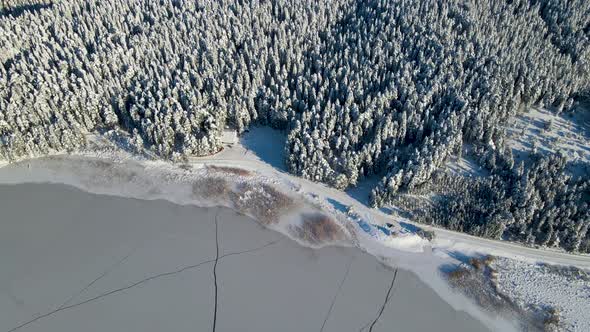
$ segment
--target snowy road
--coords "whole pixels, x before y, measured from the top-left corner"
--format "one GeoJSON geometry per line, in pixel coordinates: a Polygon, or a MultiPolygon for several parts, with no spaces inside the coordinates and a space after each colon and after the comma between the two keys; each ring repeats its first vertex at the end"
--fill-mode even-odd
{"type": "Polygon", "coordinates": [[[590,255],[583,255],[571,254],[550,249],[538,249],[509,242],[486,239],[444,229],[414,223],[408,219],[396,220],[380,210],[371,208],[345,192],[329,187],[324,184],[311,181],[287,173],[282,164],[282,148],[278,149],[275,144],[281,137],[272,137],[279,134],[271,130],[260,128],[255,135],[246,135],[242,142],[234,144],[214,156],[190,159],[190,163],[194,165],[210,165],[238,167],[258,172],[265,176],[271,177],[296,187],[300,187],[303,192],[312,194],[334,205],[336,209],[343,206],[351,207],[364,218],[374,224],[383,225],[387,222],[391,223],[401,221],[429,230],[434,230],[437,236],[432,249],[447,252],[457,250],[495,255],[532,262],[539,261],[556,264],[576,266],[582,268],[590,269],[590,255]]]}

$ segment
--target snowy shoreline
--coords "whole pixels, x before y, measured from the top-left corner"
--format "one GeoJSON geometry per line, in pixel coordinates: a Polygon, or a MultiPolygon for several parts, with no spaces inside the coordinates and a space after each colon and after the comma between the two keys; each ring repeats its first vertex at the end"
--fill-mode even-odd
{"type": "MultiPolygon", "coordinates": [[[[0,168],[0,183],[47,182],[67,184],[92,193],[129,197],[146,200],[161,199],[182,205],[221,206],[232,208],[231,202],[211,201],[195,198],[192,185],[195,181],[213,176],[273,186],[299,202],[309,211],[320,211],[336,219],[347,235],[347,239],[343,241],[310,244],[294,238],[289,226],[299,223],[300,219],[297,215],[289,215],[269,227],[286,235],[307,246],[318,247],[334,244],[355,246],[379,259],[385,264],[412,271],[457,310],[465,311],[494,329],[514,329],[514,324],[482,311],[462,295],[451,289],[440,273],[440,267],[447,264],[459,265],[463,262],[457,256],[492,254],[517,260],[527,264],[543,261],[586,268],[590,265],[584,256],[576,256],[553,252],[544,260],[537,257],[539,250],[497,242],[448,231],[436,229],[437,238],[431,242],[422,239],[410,229],[378,210],[368,208],[344,192],[292,176],[276,165],[281,156],[273,156],[258,147],[256,153],[247,148],[248,144],[236,144],[211,157],[194,158],[185,164],[173,164],[163,161],[142,160],[119,150],[105,149],[100,141],[99,149],[84,151],[77,155],[57,155],[36,159],[26,160],[0,168]],[[394,224],[395,237],[385,235],[377,226],[384,225],[386,221],[394,224]],[[249,174],[245,176],[224,173],[223,168],[246,170],[249,174]],[[516,250],[507,250],[511,245],[516,250]]],[[[580,325],[590,324],[587,318],[581,316],[574,319],[586,321],[580,325]]],[[[259,141],[277,141],[266,137],[257,137],[259,141]]]]}
{"type": "MultiPolygon", "coordinates": [[[[177,204],[186,205],[215,206],[220,203],[196,202],[192,194],[190,184],[199,177],[206,176],[207,169],[203,167],[188,171],[163,162],[107,162],[103,160],[85,157],[54,157],[29,160],[18,164],[12,164],[0,170],[0,183],[11,184],[30,182],[45,182],[66,184],[91,193],[135,198],[145,200],[163,199],[177,204]]],[[[411,271],[415,274],[456,310],[466,312],[494,329],[513,330],[512,323],[489,315],[478,308],[463,296],[450,289],[438,271],[441,264],[447,263],[452,260],[416,251],[413,242],[407,251],[402,251],[403,242],[392,247],[383,244],[364,232],[359,231],[355,234],[357,238],[354,244],[362,250],[380,259],[383,263],[411,271]]],[[[285,227],[288,223],[297,222],[296,218],[286,218],[287,223],[269,227],[293,238],[292,234],[285,227]]],[[[269,179],[258,175],[255,180],[264,183],[270,183],[284,190],[279,181],[269,179]]],[[[339,241],[339,245],[347,244],[339,241]]],[[[300,243],[300,239],[294,238],[300,243]]]]}
{"type": "Polygon", "coordinates": [[[88,193],[65,184],[33,184],[0,185],[0,208],[4,213],[0,243],[11,253],[0,257],[5,269],[0,286],[0,331],[16,328],[20,331],[64,332],[85,330],[104,331],[195,331],[210,330],[214,315],[214,294],[218,294],[217,331],[315,331],[355,331],[373,324],[375,331],[398,329],[404,331],[490,331],[481,322],[466,313],[456,311],[413,273],[385,266],[372,256],[356,248],[337,246],[309,249],[239,213],[225,208],[203,208],[190,205],[181,206],[164,200],[150,201],[88,193]],[[411,319],[416,312],[429,313],[419,319],[411,319]],[[213,271],[217,251],[219,257],[215,277],[213,271]],[[35,209],[23,209],[23,204],[34,204],[35,209]]]}

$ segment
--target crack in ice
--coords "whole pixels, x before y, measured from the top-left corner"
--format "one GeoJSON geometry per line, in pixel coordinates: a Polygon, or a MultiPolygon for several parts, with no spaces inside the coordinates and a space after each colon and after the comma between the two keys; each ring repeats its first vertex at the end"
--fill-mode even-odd
{"type": "Polygon", "coordinates": [[[219,210],[218,210],[215,215],[215,232],[216,252],[216,256],[214,266],[213,268],[214,286],[215,293],[214,298],[214,307],[213,328],[213,332],[217,331],[216,330],[217,311],[218,299],[218,289],[216,269],[218,264],[219,258],[219,250],[218,227],[218,218],[219,210]]]}
{"type": "Polygon", "coordinates": [[[61,309],[65,307],[72,301],[87,290],[93,285],[100,280],[109,274],[128,259],[133,253],[137,248],[135,248],[128,254],[118,261],[113,265],[96,278],[75,294],[74,294],[58,307],[58,309],[61,309]]]}
{"type": "Polygon", "coordinates": [[[130,285],[110,291],[86,300],[70,305],[65,306],[54,310],[30,320],[19,325],[7,331],[8,332],[13,332],[44,318],[51,316],[59,312],[74,308],[100,299],[111,295],[125,291],[152,280],[178,274],[185,271],[190,270],[226,257],[248,253],[264,249],[281,241],[283,239],[277,239],[262,246],[238,252],[234,252],[222,255],[215,259],[211,259],[192,265],[186,266],[176,270],[158,274],[145,278],[130,285]]]}
{"type": "Polygon", "coordinates": [[[332,300],[331,304],[323,322],[320,332],[322,332],[331,314],[333,308],[335,304],[337,298],[341,291],[343,285],[349,273],[352,262],[354,258],[351,258],[347,265],[345,273],[342,279],[339,284],[337,291],[334,296],[332,300]]]}
{"type": "MultiPolygon", "coordinates": [[[[382,315],[385,308],[393,294],[391,294],[392,289],[394,285],[397,275],[398,270],[397,267],[394,271],[394,274],[390,285],[387,292],[385,300],[382,306],[381,307],[377,317],[370,323],[369,332],[373,332],[372,331],[375,325],[382,315]]],[[[367,323],[358,331],[361,332],[366,329],[369,325],[369,323],[367,323]]]]}

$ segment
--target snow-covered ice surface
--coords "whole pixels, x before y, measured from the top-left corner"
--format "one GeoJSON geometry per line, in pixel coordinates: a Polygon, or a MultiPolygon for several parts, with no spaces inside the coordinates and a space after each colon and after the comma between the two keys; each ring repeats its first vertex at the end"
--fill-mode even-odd
{"type": "MultiPolygon", "coordinates": [[[[94,193],[153,200],[162,199],[184,205],[214,206],[227,204],[227,202],[214,202],[194,198],[192,183],[211,172],[203,165],[196,164],[179,167],[163,162],[135,161],[122,159],[115,162],[109,160],[75,156],[52,156],[9,165],[0,170],[0,183],[46,182],[63,183],[94,193]]],[[[319,209],[327,213],[334,212],[333,216],[347,232],[348,238],[337,243],[328,241],[319,246],[323,246],[331,244],[354,245],[377,258],[384,264],[412,271],[425,283],[456,310],[466,312],[494,329],[511,330],[514,324],[488,315],[480,310],[463,296],[452,291],[441,276],[438,269],[441,259],[432,255],[424,255],[424,241],[415,235],[401,230],[397,239],[387,236],[366,220],[373,220],[368,213],[363,213],[364,217],[350,218],[335,210],[329,210],[332,205],[322,205],[323,199],[298,186],[290,190],[285,182],[254,173],[247,179],[253,183],[269,183],[300,198],[307,208],[319,209]],[[362,231],[360,223],[368,227],[368,232],[362,231]]],[[[277,224],[269,227],[289,236],[293,236],[288,227],[295,224],[301,219],[291,215],[284,218],[277,224]]],[[[225,175],[235,180],[236,176],[225,175]]]]}
{"type": "Polygon", "coordinates": [[[2,215],[0,230],[0,331],[76,332],[81,331],[211,331],[214,319],[215,278],[213,272],[218,244],[220,257],[216,266],[217,302],[216,331],[367,331],[372,326],[371,331],[488,331],[483,324],[463,312],[456,311],[412,273],[387,267],[371,256],[355,248],[346,247],[306,248],[277,233],[259,225],[251,219],[228,209],[181,206],[162,200],[147,201],[128,198],[91,194],[61,184],[0,185],[0,208],[2,215]],[[392,284],[388,301],[385,295],[392,284]]]}
{"type": "Polygon", "coordinates": [[[491,266],[497,271],[497,284],[500,291],[506,294],[520,306],[524,308],[531,305],[542,307],[552,307],[559,310],[562,327],[568,331],[590,331],[590,321],[588,317],[590,312],[590,278],[588,272],[582,272],[580,276],[577,273],[570,275],[543,264],[538,264],[503,258],[496,258],[491,266]]]}
{"type": "MultiPolygon", "coordinates": [[[[214,206],[228,204],[221,201],[213,202],[194,197],[192,184],[210,172],[204,167],[187,170],[175,167],[163,162],[149,162],[139,163],[130,161],[114,162],[84,157],[66,157],[54,156],[45,158],[30,160],[20,164],[12,164],[0,170],[0,183],[44,182],[63,183],[94,193],[121,196],[149,200],[163,199],[182,205],[214,206]]],[[[509,329],[510,323],[494,319],[481,312],[462,296],[451,291],[437,271],[440,258],[423,254],[424,241],[414,234],[401,234],[398,239],[387,236],[359,216],[349,220],[332,211],[339,221],[343,223],[343,228],[350,231],[348,240],[332,244],[353,245],[381,259],[383,263],[409,270],[414,272],[456,310],[467,312],[490,326],[501,325],[509,329]],[[359,224],[364,224],[368,231],[363,231],[359,224]]],[[[278,224],[269,227],[291,237],[289,226],[297,223],[299,219],[293,215],[284,217],[278,224]]],[[[253,175],[246,180],[255,183],[269,183],[287,190],[280,181],[274,181],[261,175],[253,175]]],[[[304,203],[303,209],[317,208],[327,212],[317,201],[307,201],[307,192],[295,192],[304,203]]],[[[328,241],[320,246],[329,245],[333,242],[328,241]]]]}

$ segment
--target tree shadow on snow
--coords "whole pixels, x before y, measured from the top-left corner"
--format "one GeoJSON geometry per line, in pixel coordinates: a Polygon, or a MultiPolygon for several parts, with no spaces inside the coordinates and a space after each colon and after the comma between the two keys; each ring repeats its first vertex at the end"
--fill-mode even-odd
{"type": "Polygon", "coordinates": [[[49,8],[53,6],[53,3],[39,3],[35,4],[25,4],[17,6],[10,8],[11,7],[4,8],[0,8],[0,16],[8,16],[17,17],[27,12],[34,13],[43,9],[49,8]]]}
{"type": "Polygon", "coordinates": [[[414,225],[401,221],[399,221],[400,226],[405,230],[409,232],[415,233],[422,229],[414,225]]]}
{"type": "Polygon", "coordinates": [[[332,198],[327,198],[327,201],[337,210],[341,212],[345,213],[348,211],[348,207],[347,206],[332,198]]]}
{"type": "Polygon", "coordinates": [[[252,153],[258,157],[261,160],[269,164],[275,168],[285,172],[287,170],[285,162],[286,161],[285,154],[286,135],[281,131],[266,127],[256,126],[258,127],[251,127],[249,131],[242,136],[240,140],[243,146],[247,149],[247,153],[252,153]]]}

